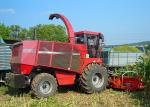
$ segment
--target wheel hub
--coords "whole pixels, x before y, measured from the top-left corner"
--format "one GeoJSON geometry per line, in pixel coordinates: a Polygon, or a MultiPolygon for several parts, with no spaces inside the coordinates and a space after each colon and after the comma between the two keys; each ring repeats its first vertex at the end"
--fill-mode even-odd
{"type": "Polygon", "coordinates": [[[45,81],[43,82],[42,82],[40,86],[40,90],[43,94],[47,94],[51,92],[52,88],[52,86],[50,82],[46,81],[45,81]]]}
{"type": "Polygon", "coordinates": [[[102,74],[97,73],[99,74],[95,74],[92,78],[92,83],[96,88],[100,88],[103,84],[104,82],[104,78],[100,75],[102,74]]]}

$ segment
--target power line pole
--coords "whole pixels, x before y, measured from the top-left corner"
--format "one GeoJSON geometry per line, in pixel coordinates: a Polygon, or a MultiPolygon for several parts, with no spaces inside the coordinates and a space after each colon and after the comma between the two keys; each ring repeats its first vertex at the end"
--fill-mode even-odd
{"type": "Polygon", "coordinates": [[[34,28],[33,31],[33,40],[36,40],[37,38],[36,32],[36,28],[34,28]]]}

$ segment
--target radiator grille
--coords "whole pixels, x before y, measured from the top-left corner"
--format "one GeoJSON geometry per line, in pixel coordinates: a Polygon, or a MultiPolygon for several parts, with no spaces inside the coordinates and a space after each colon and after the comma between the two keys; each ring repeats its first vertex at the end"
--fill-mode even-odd
{"type": "Polygon", "coordinates": [[[37,65],[50,67],[66,69],[67,70],[78,70],[80,63],[80,50],[79,50],[75,47],[74,46],[74,45],[67,43],[56,42],[40,41],[39,44],[40,42],[39,46],[38,55],[37,65]]]}
{"type": "Polygon", "coordinates": [[[52,65],[52,66],[57,67],[59,67],[67,69],[70,67],[70,62],[71,56],[72,52],[71,54],[72,49],[72,45],[68,44],[63,43],[65,44],[59,43],[55,43],[54,46],[54,52],[57,52],[57,54],[53,54],[52,65]]]}
{"type": "Polygon", "coordinates": [[[77,54],[73,54],[72,57],[72,65],[71,70],[78,70],[80,63],[80,55],[78,54],[80,54],[78,49],[74,46],[73,49],[73,53],[79,53],[77,54]]]}
{"type": "Polygon", "coordinates": [[[46,52],[50,52],[52,50],[52,42],[40,42],[39,52],[41,52],[41,54],[38,54],[38,60],[37,63],[39,65],[49,66],[50,63],[50,58],[51,58],[50,54],[48,54],[46,52]],[[43,53],[42,53],[43,52],[43,53]],[[45,53],[44,53],[45,52],[45,53]]]}
{"type": "Polygon", "coordinates": [[[19,55],[19,46],[15,46],[13,49],[12,53],[12,57],[13,55],[14,57],[19,55]]]}
{"type": "Polygon", "coordinates": [[[17,45],[15,45],[12,50],[12,56],[11,63],[20,63],[21,62],[21,58],[23,45],[21,44],[17,45]]]}

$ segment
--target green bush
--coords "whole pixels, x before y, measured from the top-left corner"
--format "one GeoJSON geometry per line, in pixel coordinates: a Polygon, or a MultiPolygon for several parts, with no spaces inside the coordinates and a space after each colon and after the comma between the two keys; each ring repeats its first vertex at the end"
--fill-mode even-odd
{"type": "Polygon", "coordinates": [[[141,52],[138,48],[131,46],[125,45],[121,45],[123,46],[119,46],[113,47],[113,51],[118,52],[141,52]]]}
{"type": "Polygon", "coordinates": [[[145,85],[145,90],[148,96],[149,95],[150,97],[150,52],[147,53],[139,58],[139,60],[135,65],[135,67],[137,71],[141,76],[143,81],[144,81],[145,85]]]}
{"type": "Polygon", "coordinates": [[[145,47],[146,54],[149,50],[150,52],[150,45],[146,46],[145,47]]]}

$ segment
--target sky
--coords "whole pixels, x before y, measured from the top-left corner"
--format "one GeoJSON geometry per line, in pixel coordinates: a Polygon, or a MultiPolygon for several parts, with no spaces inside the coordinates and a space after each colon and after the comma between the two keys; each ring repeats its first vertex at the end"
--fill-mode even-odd
{"type": "Polygon", "coordinates": [[[105,44],[111,45],[131,43],[143,41],[150,41],[150,0],[0,0],[0,23],[3,23],[9,26],[10,25],[16,24],[21,26],[25,28],[28,28],[34,26],[38,24],[63,24],[60,20],[56,21],[56,20],[52,21],[48,20],[49,15],[53,13],[60,13],[64,15],[68,18],[72,25],[74,29],[74,31],[87,30],[91,31],[102,32],[104,36],[105,40],[105,44]]]}

